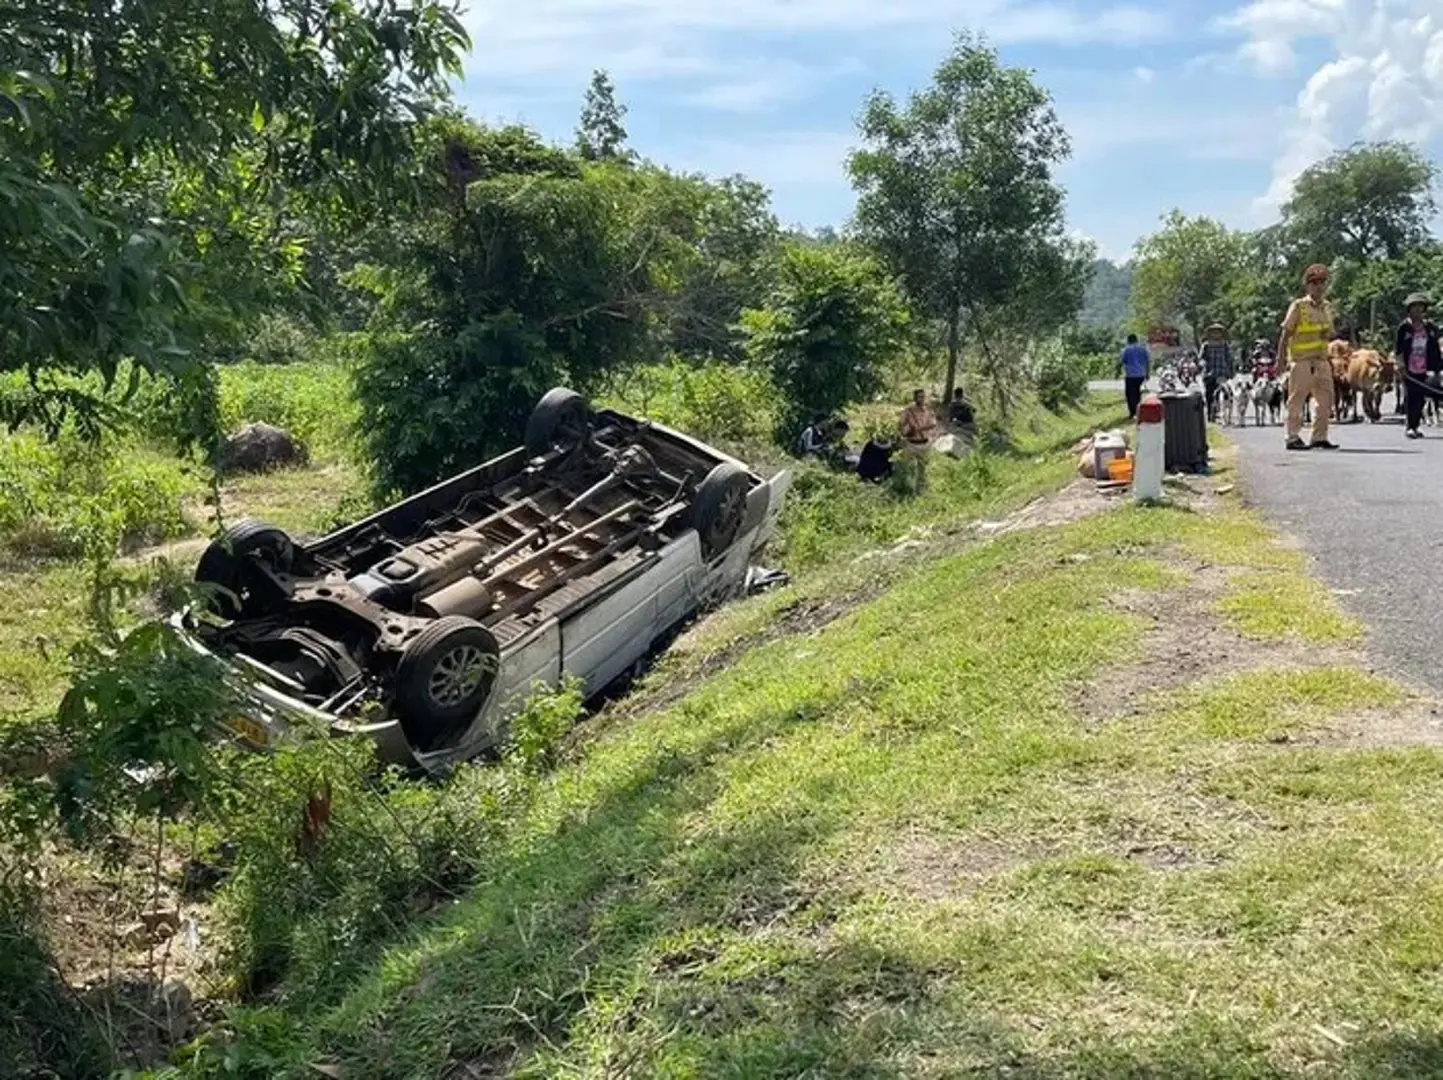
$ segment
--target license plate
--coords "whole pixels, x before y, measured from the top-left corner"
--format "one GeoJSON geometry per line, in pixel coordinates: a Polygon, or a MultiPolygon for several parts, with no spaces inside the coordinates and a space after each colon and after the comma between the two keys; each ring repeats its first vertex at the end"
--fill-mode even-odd
{"type": "Polygon", "coordinates": [[[249,716],[233,716],[229,721],[229,726],[238,733],[244,741],[254,746],[263,747],[269,743],[269,737],[268,732],[264,725],[249,716]]]}

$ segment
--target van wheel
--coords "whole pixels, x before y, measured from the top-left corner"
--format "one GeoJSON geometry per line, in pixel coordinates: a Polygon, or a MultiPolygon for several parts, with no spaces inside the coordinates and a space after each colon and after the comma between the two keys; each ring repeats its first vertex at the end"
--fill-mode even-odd
{"type": "Polygon", "coordinates": [[[736,538],[745,519],[750,479],[745,471],[733,463],[725,462],[714,467],[698,487],[691,505],[691,524],[698,534],[703,554],[708,559],[729,547],[736,538]]]}
{"type": "Polygon", "coordinates": [[[253,519],[244,519],[227,529],[207,546],[196,568],[194,579],[197,583],[215,586],[218,590],[208,606],[214,613],[226,619],[234,619],[263,610],[269,599],[264,575],[257,572],[259,563],[277,575],[291,572],[295,562],[295,546],[288,534],[281,529],[253,519]]]}
{"type": "Polygon", "coordinates": [[[524,444],[529,457],[540,456],[558,448],[568,452],[581,443],[588,433],[589,409],[584,398],[567,388],[556,387],[546,393],[534,408],[526,427],[524,444]]]}
{"type": "Polygon", "coordinates": [[[406,644],[396,671],[396,709],[409,743],[423,751],[435,749],[448,737],[459,735],[479,713],[489,697],[499,665],[499,648],[492,633],[475,620],[459,616],[444,616],[428,625],[406,644]]]}

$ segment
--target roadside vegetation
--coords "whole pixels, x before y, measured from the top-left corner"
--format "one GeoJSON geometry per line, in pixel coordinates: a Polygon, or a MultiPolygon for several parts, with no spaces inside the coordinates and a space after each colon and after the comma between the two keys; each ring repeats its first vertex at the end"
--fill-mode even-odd
{"type": "MultiPolygon", "coordinates": [[[[484,875],[466,899],[437,910],[381,952],[322,964],[326,977],[230,1015],[237,1044],[197,1053],[190,1070],[220,1076],[228,1059],[273,1076],[320,1066],[351,1076],[610,1074],[623,1065],[637,1075],[954,1075],[958,1072],[1093,1076],[1421,1075],[1437,1068],[1434,897],[1431,869],[1443,848],[1434,811],[1443,797],[1426,733],[1388,720],[1409,710],[1413,695],[1363,670],[1357,653],[1317,653],[1317,597],[1261,629],[1198,581],[1200,559],[1220,583],[1270,573],[1278,591],[1292,588],[1296,555],[1268,539],[1262,561],[1232,543],[1237,528],[1268,536],[1246,512],[1228,504],[1206,509],[1124,510],[957,547],[917,562],[887,593],[809,625],[804,618],[738,652],[726,624],[755,629],[754,606],[786,611],[764,596],[721,614],[701,641],[680,644],[678,664],[700,664],[719,647],[729,658],[670,704],[601,722],[531,789],[524,811],[491,838],[484,875]],[[1166,648],[1191,632],[1242,661],[1237,669],[1170,683],[1166,648]],[[1100,684],[1129,671],[1115,700],[1088,697],[1100,684]],[[1156,615],[1186,606],[1192,622],[1156,615]]],[[[664,689],[676,667],[639,693],[664,689]]]]}

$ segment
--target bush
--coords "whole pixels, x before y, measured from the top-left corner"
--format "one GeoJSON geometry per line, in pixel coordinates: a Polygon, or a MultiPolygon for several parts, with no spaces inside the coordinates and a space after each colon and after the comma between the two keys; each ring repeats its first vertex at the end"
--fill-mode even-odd
{"type": "Polygon", "coordinates": [[[795,244],[783,250],[777,284],[763,309],[743,312],[749,362],[770,375],[782,398],[776,438],[788,447],[813,414],[843,412],[847,406],[866,400],[880,388],[885,369],[906,346],[910,314],[895,284],[870,257],[842,248],[817,248],[795,244]]]}
{"type": "Polygon", "coordinates": [[[1034,373],[1035,387],[1040,404],[1050,412],[1060,412],[1081,402],[1087,391],[1088,376],[1082,364],[1063,349],[1060,343],[1050,343],[1039,347],[1034,358],[1034,373]]]}
{"type": "Polygon", "coordinates": [[[0,542],[16,555],[36,557],[75,557],[84,553],[129,550],[186,535],[191,529],[180,508],[185,495],[198,490],[197,479],[187,476],[182,464],[123,439],[95,445],[68,431],[52,443],[33,431],[0,436],[0,542]]]}
{"type": "Polygon", "coordinates": [[[1077,361],[1086,378],[1090,380],[1108,380],[1117,378],[1119,374],[1118,368],[1120,352],[1097,352],[1082,355],[1078,357],[1077,361]]]}
{"type": "Polygon", "coordinates": [[[678,361],[663,365],[639,365],[613,380],[613,390],[604,400],[611,400],[622,410],[632,412],[705,440],[741,448],[767,442],[777,425],[777,391],[765,373],[720,361],[697,366],[678,361]]]}
{"type": "Polygon", "coordinates": [[[244,349],[244,355],[250,360],[263,365],[295,365],[313,358],[316,338],[311,330],[293,317],[283,314],[263,313],[256,320],[244,349]]]}

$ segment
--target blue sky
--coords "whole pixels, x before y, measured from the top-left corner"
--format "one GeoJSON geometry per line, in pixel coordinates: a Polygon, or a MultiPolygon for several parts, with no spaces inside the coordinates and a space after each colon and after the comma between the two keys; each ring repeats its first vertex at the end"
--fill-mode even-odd
{"type": "Polygon", "coordinates": [[[1443,0],[1186,0],[1149,4],[1107,0],[532,0],[525,4],[472,0],[466,19],[475,44],[458,97],[487,121],[523,121],[551,139],[570,141],[591,70],[609,69],[625,105],[633,149],[670,167],[716,174],[742,172],[767,184],[784,223],[842,226],[853,205],[843,166],[861,99],[875,86],[903,95],[927,82],[958,28],[983,32],[1008,64],[1031,68],[1052,94],[1073,141],[1073,156],[1059,174],[1069,194],[1069,224],[1118,259],[1172,207],[1213,215],[1239,228],[1271,221],[1297,170],[1330,150],[1361,138],[1405,138],[1421,143],[1435,159],[1443,159],[1443,0]]]}

